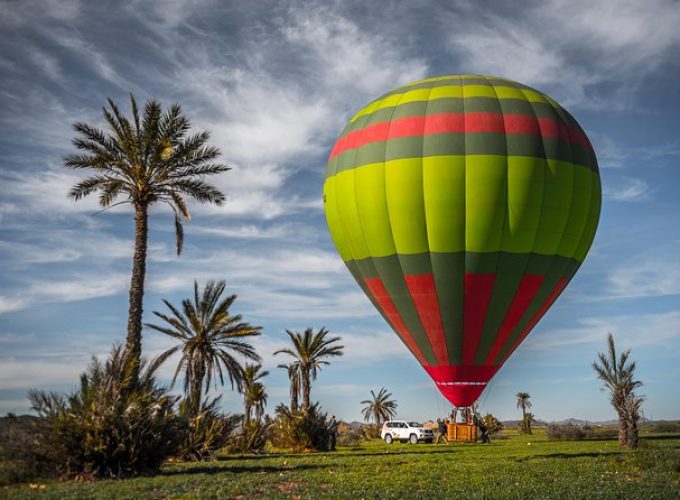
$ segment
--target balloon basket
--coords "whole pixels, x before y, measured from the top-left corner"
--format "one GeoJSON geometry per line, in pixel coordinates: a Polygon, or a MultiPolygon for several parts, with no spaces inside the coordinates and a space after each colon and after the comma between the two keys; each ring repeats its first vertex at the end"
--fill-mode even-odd
{"type": "Polygon", "coordinates": [[[456,423],[449,423],[447,426],[447,440],[450,442],[477,442],[477,426],[472,424],[456,423]]]}

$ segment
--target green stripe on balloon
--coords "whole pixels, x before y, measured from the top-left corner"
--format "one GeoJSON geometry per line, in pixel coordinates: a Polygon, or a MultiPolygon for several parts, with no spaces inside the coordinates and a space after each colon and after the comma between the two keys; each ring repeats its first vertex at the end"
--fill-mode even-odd
{"type": "Polygon", "coordinates": [[[359,148],[348,150],[330,159],[328,165],[327,178],[343,171],[379,162],[411,158],[420,150],[423,157],[462,155],[504,155],[524,157],[533,157],[566,162],[592,170],[596,170],[596,163],[591,162],[591,153],[579,145],[572,150],[568,143],[558,138],[543,138],[544,147],[543,151],[537,150],[536,140],[533,136],[517,135],[507,136],[503,134],[487,133],[470,134],[446,133],[426,136],[402,137],[368,144],[359,148]]]}

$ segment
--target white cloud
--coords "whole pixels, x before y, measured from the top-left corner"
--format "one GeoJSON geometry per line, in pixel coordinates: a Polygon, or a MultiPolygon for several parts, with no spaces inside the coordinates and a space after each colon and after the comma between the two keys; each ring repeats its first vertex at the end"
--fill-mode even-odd
{"type": "Polygon", "coordinates": [[[603,196],[607,199],[615,201],[626,202],[635,202],[647,200],[650,194],[650,187],[644,180],[633,178],[626,178],[619,181],[615,185],[612,181],[604,185],[603,196]]]}
{"type": "Polygon", "coordinates": [[[27,308],[35,304],[45,302],[56,303],[80,301],[116,295],[126,290],[129,285],[129,273],[116,273],[110,270],[105,273],[78,273],[64,279],[56,278],[49,279],[41,278],[33,280],[27,279],[27,285],[9,295],[0,295],[0,313],[10,312],[27,308]]]}
{"type": "Polygon", "coordinates": [[[672,244],[667,247],[656,248],[650,251],[645,252],[623,262],[610,272],[608,279],[609,288],[604,298],[633,298],[676,295],[680,295],[680,256],[676,250],[677,246],[672,244]]]}
{"type": "Polygon", "coordinates": [[[329,8],[310,8],[306,6],[300,9],[292,9],[292,15],[296,22],[284,27],[283,32],[287,40],[302,48],[307,55],[314,58],[324,84],[330,87],[349,89],[362,95],[371,95],[384,92],[393,87],[423,78],[427,70],[426,64],[418,59],[406,57],[376,30],[371,32],[364,31],[353,21],[340,15],[329,8]]]}
{"type": "Polygon", "coordinates": [[[20,310],[28,306],[29,302],[26,299],[14,296],[4,296],[0,295],[0,314],[15,311],[20,310]]]}
{"type": "Polygon", "coordinates": [[[544,350],[557,350],[572,346],[587,344],[596,344],[604,347],[607,333],[613,333],[619,349],[642,346],[665,346],[669,340],[680,338],[680,311],[671,311],[663,313],[624,315],[597,317],[588,317],[576,320],[578,325],[572,328],[561,328],[550,330],[543,330],[534,335],[530,335],[524,344],[527,349],[544,350]]]}
{"type": "Polygon", "coordinates": [[[467,71],[503,76],[547,90],[563,104],[595,107],[628,106],[627,97],[649,72],[656,70],[680,46],[680,33],[677,29],[680,19],[680,11],[671,0],[654,0],[642,3],[631,0],[612,1],[608,0],[549,0],[530,6],[524,6],[521,16],[511,18],[501,14],[480,14],[471,3],[466,3],[445,21],[457,26],[450,36],[451,50],[462,55],[467,71]],[[593,87],[603,83],[609,84],[607,95],[597,94],[593,87]]]}

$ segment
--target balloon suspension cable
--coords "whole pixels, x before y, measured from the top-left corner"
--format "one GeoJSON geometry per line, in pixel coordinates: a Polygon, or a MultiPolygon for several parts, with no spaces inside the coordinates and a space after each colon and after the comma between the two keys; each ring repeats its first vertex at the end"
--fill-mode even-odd
{"type": "Polygon", "coordinates": [[[494,380],[493,377],[488,383],[485,389],[484,394],[483,400],[479,406],[480,415],[483,407],[484,407],[487,400],[493,384],[494,380]]]}

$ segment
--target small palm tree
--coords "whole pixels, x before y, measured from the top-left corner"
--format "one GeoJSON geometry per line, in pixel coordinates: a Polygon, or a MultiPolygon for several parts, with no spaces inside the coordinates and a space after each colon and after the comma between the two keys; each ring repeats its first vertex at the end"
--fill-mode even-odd
{"type": "Polygon", "coordinates": [[[158,356],[154,362],[154,366],[159,366],[175,353],[182,352],[172,380],[173,386],[181,370],[185,373],[184,390],[190,405],[190,415],[195,416],[200,409],[203,389],[207,392],[212,380],[219,378],[220,384],[224,385],[224,372],[232,385],[241,388],[243,377],[243,368],[233,354],[239,355],[251,360],[259,361],[260,357],[245,338],[261,334],[261,328],[244,323],[240,315],[231,316],[228,309],[236,299],[236,294],[221,298],[226,286],[224,281],[217,282],[209,281],[200,295],[198,285],[195,280],[193,301],[189,299],[182,300],[182,312],[165,299],[163,301],[171,312],[170,316],[154,310],[154,314],[165,322],[168,326],[162,326],[146,323],[148,327],[179,340],[179,344],[167,350],[158,356]]]}
{"type": "Polygon", "coordinates": [[[531,424],[527,417],[527,411],[525,411],[533,406],[530,400],[530,394],[526,392],[519,392],[516,394],[517,404],[517,408],[521,408],[523,417],[522,420],[522,424],[520,428],[522,432],[527,434],[531,434],[531,424]]]}
{"type": "Polygon", "coordinates": [[[286,330],[293,344],[293,349],[286,348],[278,350],[273,354],[286,354],[294,358],[293,366],[295,370],[299,370],[302,396],[302,411],[308,412],[310,407],[310,401],[311,381],[316,379],[317,373],[323,365],[330,364],[323,358],[342,356],[344,347],[338,344],[340,337],[327,338],[329,331],[322,327],[316,334],[311,327],[305,330],[303,334],[286,330]]]}
{"type": "Polygon", "coordinates": [[[217,148],[205,145],[210,137],[208,131],[187,136],[191,123],[176,103],[163,113],[160,103],[153,99],[147,101],[141,117],[135,99],[131,94],[132,120],[125,117],[111,98],[102,112],[108,125],[107,132],[82,122],[72,125],[79,136],[71,141],[80,152],[64,157],[65,167],[76,169],[85,169],[95,172],[71,188],[69,196],[77,200],[99,192],[99,204],[104,209],[127,202],[133,207],[135,224],[135,242],[130,289],[126,347],[126,364],[130,383],[137,383],[140,362],[144,285],[145,281],[148,234],[148,215],[150,206],[162,203],[168,205],[175,214],[176,243],[177,253],[181,253],[183,245],[183,221],[190,218],[186,197],[200,202],[220,205],[226,200],[223,193],[203,180],[205,176],[217,174],[230,170],[226,165],[212,162],[221,154],[217,148]]]}
{"type": "Polygon", "coordinates": [[[631,353],[630,349],[617,356],[614,340],[611,332],[607,337],[608,353],[598,353],[598,359],[591,365],[610,393],[610,401],[618,416],[619,426],[619,446],[637,447],[637,424],[639,420],[639,410],[643,399],[635,394],[635,390],[643,385],[641,381],[634,380],[635,361],[628,361],[631,353]]]}
{"type": "Polygon", "coordinates": [[[286,369],[290,383],[290,395],[291,401],[290,406],[290,410],[294,412],[299,408],[299,399],[301,387],[299,364],[294,363],[289,364],[281,364],[276,367],[286,369]]]}
{"type": "Polygon", "coordinates": [[[261,380],[270,373],[265,370],[261,371],[263,365],[259,364],[251,364],[247,363],[243,371],[241,389],[244,396],[244,423],[248,423],[251,420],[253,411],[254,410],[256,418],[260,419],[264,415],[264,411],[267,401],[267,396],[264,385],[261,380]]]}
{"type": "Polygon", "coordinates": [[[361,404],[365,405],[362,411],[365,421],[369,423],[372,418],[378,427],[385,421],[395,416],[396,416],[397,401],[390,399],[392,395],[383,386],[376,395],[372,389],[371,392],[371,399],[361,401],[361,404]]]}

